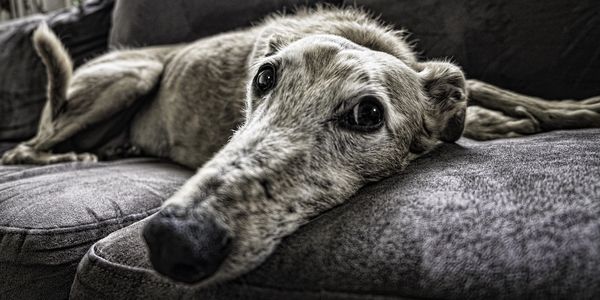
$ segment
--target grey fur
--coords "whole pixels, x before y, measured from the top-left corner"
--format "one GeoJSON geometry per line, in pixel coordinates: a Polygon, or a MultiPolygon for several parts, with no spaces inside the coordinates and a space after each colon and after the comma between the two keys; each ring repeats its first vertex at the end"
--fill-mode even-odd
{"type": "MultiPolygon", "coordinates": [[[[195,286],[202,286],[236,277],[259,265],[273,250],[281,239],[318,214],[342,203],[364,185],[400,171],[412,160],[429,151],[441,142],[453,142],[459,138],[466,122],[466,136],[482,139],[516,136],[550,129],[600,126],[600,98],[578,102],[549,102],[519,95],[476,81],[467,81],[458,66],[446,61],[419,61],[400,31],[394,31],[360,10],[321,8],[314,10],[302,10],[291,16],[272,16],[254,28],[213,36],[191,44],[117,51],[96,59],[78,69],[69,82],[65,109],[55,116],[47,103],[37,136],[3,155],[3,163],[50,163],[73,160],[96,160],[96,155],[109,156],[119,147],[129,149],[118,153],[139,153],[166,158],[200,170],[163,205],[174,211],[211,214],[233,235],[233,250],[215,275],[195,286]],[[372,133],[353,132],[339,127],[335,118],[365,94],[377,97],[385,109],[385,122],[382,128],[372,133]],[[116,135],[107,143],[85,142],[96,137],[79,133],[112,126],[113,115],[136,108],[129,130],[116,135]],[[253,90],[252,79],[261,65],[267,62],[277,65],[277,87],[265,95],[259,95],[253,90]],[[77,135],[78,142],[72,149],[96,154],[52,154],[51,149],[77,135]],[[478,106],[466,107],[468,93],[478,106]],[[586,116],[586,123],[577,120],[580,114],[586,116]],[[566,123],[560,120],[576,115],[566,123]]],[[[39,30],[36,35],[52,41],[51,45],[61,45],[51,32],[39,30]]],[[[56,52],[62,62],[66,53],[56,52]]]]}
{"type": "Polygon", "coordinates": [[[33,34],[33,44],[37,52],[47,67],[48,87],[47,99],[51,109],[53,118],[55,118],[62,109],[66,101],[68,84],[72,76],[73,66],[65,48],[55,36],[51,34],[47,25],[44,22],[33,34]]]}

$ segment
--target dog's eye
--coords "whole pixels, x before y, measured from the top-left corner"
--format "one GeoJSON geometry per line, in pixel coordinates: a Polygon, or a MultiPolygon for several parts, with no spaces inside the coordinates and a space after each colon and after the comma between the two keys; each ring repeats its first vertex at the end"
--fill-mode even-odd
{"type": "Polygon", "coordinates": [[[272,89],[275,85],[276,76],[275,69],[272,64],[267,64],[260,67],[258,72],[254,80],[254,84],[256,88],[259,92],[264,93],[272,89]]]}
{"type": "Polygon", "coordinates": [[[366,132],[374,131],[380,128],[383,124],[384,117],[383,108],[379,101],[374,97],[368,96],[363,98],[349,111],[340,118],[340,124],[344,127],[351,130],[366,132]]]}

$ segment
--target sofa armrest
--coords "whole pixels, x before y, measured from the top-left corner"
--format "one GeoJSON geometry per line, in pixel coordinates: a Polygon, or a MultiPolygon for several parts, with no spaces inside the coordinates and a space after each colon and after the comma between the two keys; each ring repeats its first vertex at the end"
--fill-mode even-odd
{"type": "Polygon", "coordinates": [[[97,55],[106,51],[111,22],[111,15],[115,0],[100,0],[96,1],[87,1],[84,6],[61,10],[45,15],[36,15],[2,24],[0,26],[0,70],[2,78],[0,82],[0,141],[20,141],[35,135],[40,114],[46,98],[46,75],[43,65],[37,56],[31,42],[31,36],[33,32],[41,22],[46,22],[60,37],[73,58],[76,66],[97,55]]]}

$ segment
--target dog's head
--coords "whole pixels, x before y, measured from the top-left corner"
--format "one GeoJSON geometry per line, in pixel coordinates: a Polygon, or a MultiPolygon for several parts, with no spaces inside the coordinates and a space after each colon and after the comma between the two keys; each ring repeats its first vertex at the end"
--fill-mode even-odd
{"type": "Polygon", "coordinates": [[[342,203],[365,184],[402,170],[410,160],[428,151],[441,141],[456,141],[462,132],[465,109],[465,79],[459,68],[447,62],[430,62],[411,67],[390,54],[374,51],[337,36],[317,35],[301,39],[264,55],[252,62],[247,90],[246,121],[234,134],[228,144],[209,161],[171,198],[164,205],[163,209],[145,226],[144,237],[149,246],[151,261],[157,271],[175,280],[202,285],[235,277],[252,269],[265,260],[282,238],[291,233],[312,217],[342,203]]]}

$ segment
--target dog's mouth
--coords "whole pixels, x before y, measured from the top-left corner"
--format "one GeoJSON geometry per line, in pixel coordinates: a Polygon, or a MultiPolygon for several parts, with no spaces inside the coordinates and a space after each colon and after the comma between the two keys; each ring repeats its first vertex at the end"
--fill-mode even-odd
{"type": "Polygon", "coordinates": [[[223,173],[221,168],[206,167],[188,181],[181,190],[166,202],[161,211],[150,218],[146,224],[142,233],[148,249],[149,259],[154,269],[160,274],[175,281],[199,287],[203,287],[235,278],[251,270],[263,262],[273,251],[283,237],[289,235],[313,216],[332,205],[321,203],[323,187],[313,186],[310,182],[297,181],[286,183],[287,187],[282,187],[284,181],[269,181],[260,176],[254,178],[242,170],[223,173]],[[309,203],[312,199],[319,199],[319,205],[309,203]]]}
{"type": "Polygon", "coordinates": [[[251,270],[262,263],[270,254],[278,244],[281,238],[293,232],[311,217],[303,213],[289,212],[289,206],[272,205],[267,212],[260,209],[237,214],[237,221],[228,217],[230,224],[224,225],[216,213],[196,207],[195,210],[185,209],[177,205],[171,204],[166,206],[158,213],[150,218],[143,230],[142,234],[148,248],[149,259],[155,271],[174,281],[199,287],[203,287],[235,278],[251,270]]]}
{"type": "Polygon", "coordinates": [[[160,212],[150,218],[143,231],[143,237],[148,247],[150,261],[156,272],[176,281],[201,286],[234,278],[250,270],[262,262],[273,250],[280,238],[291,233],[302,224],[307,215],[312,212],[311,208],[301,210],[294,207],[309,199],[316,197],[320,189],[309,186],[302,180],[297,180],[300,176],[290,169],[291,165],[305,162],[306,146],[294,146],[284,138],[278,138],[277,148],[271,143],[252,140],[237,145],[231,142],[202,167],[180,190],[167,201],[160,212]],[[274,180],[280,172],[288,172],[289,177],[274,180]],[[308,191],[299,196],[298,190],[308,191]]]}

